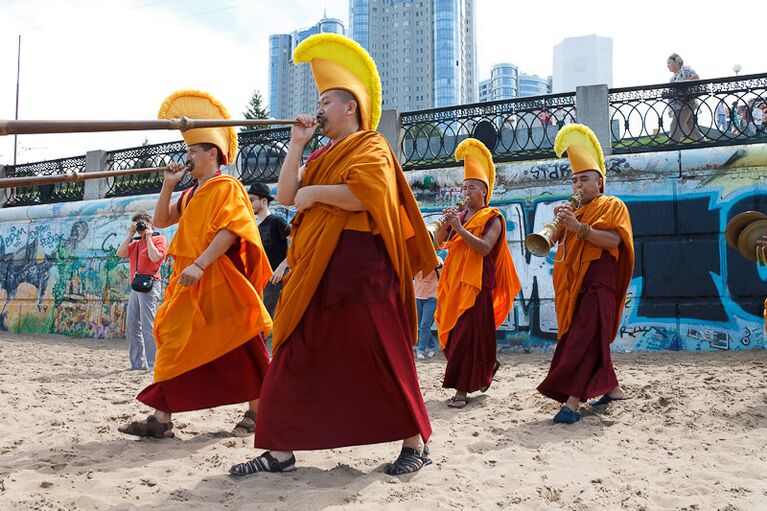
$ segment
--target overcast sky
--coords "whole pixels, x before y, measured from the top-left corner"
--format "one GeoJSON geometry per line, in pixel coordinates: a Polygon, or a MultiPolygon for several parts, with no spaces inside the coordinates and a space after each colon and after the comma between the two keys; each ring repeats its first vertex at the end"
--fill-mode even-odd
{"type": "MultiPolygon", "coordinates": [[[[268,96],[268,36],[273,33],[285,33],[317,23],[325,10],[329,17],[339,18],[348,26],[348,1],[337,0],[0,0],[0,119],[13,119],[15,105],[17,37],[22,36],[20,119],[154,119],[162,100],[176,89],[195,88],[209,91],[226,105],[233,117],[240,117],[254,88],[268,96]]],[[[524,72],[546,76],[552,73],[553,46],[565,38],[593,34],[613,38],[613,85],[617,87],[666,82],[671,77],[664,62],[670,52],[677,52],[704,78],[732,75],[733,64],[741,64],[741,74],[767,72],[764,22],[750,23],[761,18],[763,1],[736,1],[704,8],[697,2],[647,0],[643,2],[476,0],[477,16],[479,79],[488,78],[492,64],[512,61],[524,72]]],[[[19,163],[81,154],[90,149],[113,149],[140,145],[146,136],[152,143],[181,138],[174,132],[124,133],[99,134],[33,135],[19,137],[19,163]]],[[[12,163],[12,136],[0,138],[0,164],[12,163]]]]}

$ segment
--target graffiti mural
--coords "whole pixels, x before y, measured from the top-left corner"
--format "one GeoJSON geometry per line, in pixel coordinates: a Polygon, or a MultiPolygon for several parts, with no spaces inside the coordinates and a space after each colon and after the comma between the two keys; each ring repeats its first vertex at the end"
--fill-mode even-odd
{"type": "MultiPolygon", "coordinates": [[[[623,198],[630,211],[635,235],[636,263],[614,349],[618,351],[657,350],[735,350],[767,347],[761,306],[767,293],[767,268],[757,268],[726,245],[723,234],[727,221],[738,213],[752,209],[767,212],[767,144],[608,157],[607,192],[623,198]]],[[[116,257],[116,249],[123,238],[130,217],[138,210],[153,210],[155,195],[0,210],[0,329],[16,332],[56,333],[84,337],[107,338],[124,336],[126,303],[129,292],[128,261],[116,257]]],[[[507,218],[507,240],[523,286],[510,314],[498,332],[499,345],[509,350],[552,351],[557,329],[553,300],[553,252],[546,258],[534,257],[523,248],[526,235],[538,231],[553,217],[553,207],[570,196],[568,163],[562,159],[498,165],[493,203],[507,218]]],[[[461,168],[407,172],[407,176],[428,223],[447,205],[460,201],[461,168]]],[[[291,210],[273,203],[273,212],[284,217],[292,216],[291,210]]],[[[161,270],[166,280],[171,268],[167,262],[161,270]]],[[[164,229],[163,234],[170,238],[175,229],[164,229]]]]}

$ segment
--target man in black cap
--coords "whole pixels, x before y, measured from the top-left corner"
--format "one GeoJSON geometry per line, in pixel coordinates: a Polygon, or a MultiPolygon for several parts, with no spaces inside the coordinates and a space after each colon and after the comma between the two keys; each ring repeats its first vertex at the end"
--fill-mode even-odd
{"type": "Polygon", "coordinates": [[[288,237],[290,233],[290,226],[284,219],[271,213],[269,206],[274,199],[268,186],[263,183],[258,182],[251,185],[248,192],[257,221],[262,243],[274,272],[272,277],[264,289],[263,300],[266,307],[272,317],[283,286],[281,281],[287,268],[287,261],[288,237]]]}

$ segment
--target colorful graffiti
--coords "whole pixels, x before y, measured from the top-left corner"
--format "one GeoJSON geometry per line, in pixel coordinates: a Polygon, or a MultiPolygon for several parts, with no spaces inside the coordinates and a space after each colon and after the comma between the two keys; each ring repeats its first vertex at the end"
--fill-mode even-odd
{"type": "MultiPolygon", "coordinates": [[[[727,221],[739,212],[754,209],[767,212],[767,144],[621,156],[608,159],[607,191],[624,199],[631,213],[636,244],[636,262],[619,333],[613,347],[617,351],[654,350],[735,350],[767,347],[761,308],[767,291],[767,270],[745,260],[726,245],[723,234],[727,221]]],[[[156,196],[135,197],[0,210],[0,299],[4,303],[0,316],[0,329],[18,332],[38,332],[102,338],[124,337],[125,307],[129,290],[127,261],[116,257],[116,249],[135,210],[152,210],[156,196]]],[[[545,351],[553,349],[556,330],[552,283],[553,253],[546,258],[532,257],[524,248],[524,237],[539,230],[553,216],[553,207],[570,196],[569,166],[563,159],[498,165],[494,202],[507,218],[507,238],[523,287],[508,318],[498,331],[499,344],[508,350],[545,351]]],[[[460,199],[461,168],[407,172],[407,177],[427,219],[460,199]]],[[[273,212],[289,218],[291,211],[274,203],[273,212]]],[[[166,278],[170,270],[168,263],[161,269],[166,278]]],[[[170,237],[175,229],[167,229],[163,234],[170,237]]]]}
{"type": "MultiPolygon", "coordinates": [[[[116,248],[122,240],[130,218],[136,210],[153,208],[153,199],[145,197],[92,201],[1,210],[0,215],[0,299],[4,300],[0,315],[0,330],[24,333],[55,333],[81,337],[106,338],[125,337],[125,310],[129,291],[128,262],[116,256],[116,248]]],[[[163,274],[167,276],[170,268],[165,264],[163,274]]]]}

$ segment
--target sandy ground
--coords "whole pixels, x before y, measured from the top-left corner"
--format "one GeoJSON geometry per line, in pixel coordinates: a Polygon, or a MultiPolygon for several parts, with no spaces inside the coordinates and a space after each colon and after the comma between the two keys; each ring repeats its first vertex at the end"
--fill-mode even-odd
{"type": "Polygon", "coordinates": [[[299,453],[297,471],[290,474],[263,474],[234,481],[226,472],[231,464],[253,457],[252,438],[231,438],[227,433],[242,411],[239,406],[176,415],[176,440],[139,440],[119,434],[116,426],[147,412],[133,397],[151,378],[150,374],[126,371],[128,360],[124,342],[3,334],[0,343],[0,509],[288,509],[292,511],[331,508],[370,509],[538,509],[587,510],[596,509],[767,510],[767,352],[661,353],[618,355],[615,361],[618,373],[632,400],[599,410],[584,409],[584,420],[573,426],[554,425],[551,418],[559,406],[534,392],[546,372],[550,355],[503,355],[498,378],[488,393],[475,398],[465,410],[453,411],[444,405],[451,394],[440,387],[444,362],[440,357],[419,361],[418,368],[434,431],[431,446],[434,463],[412,477],[396,478],[383,474],[384,463],[393,460],[400,446],[393,444],[299,453]]]}

